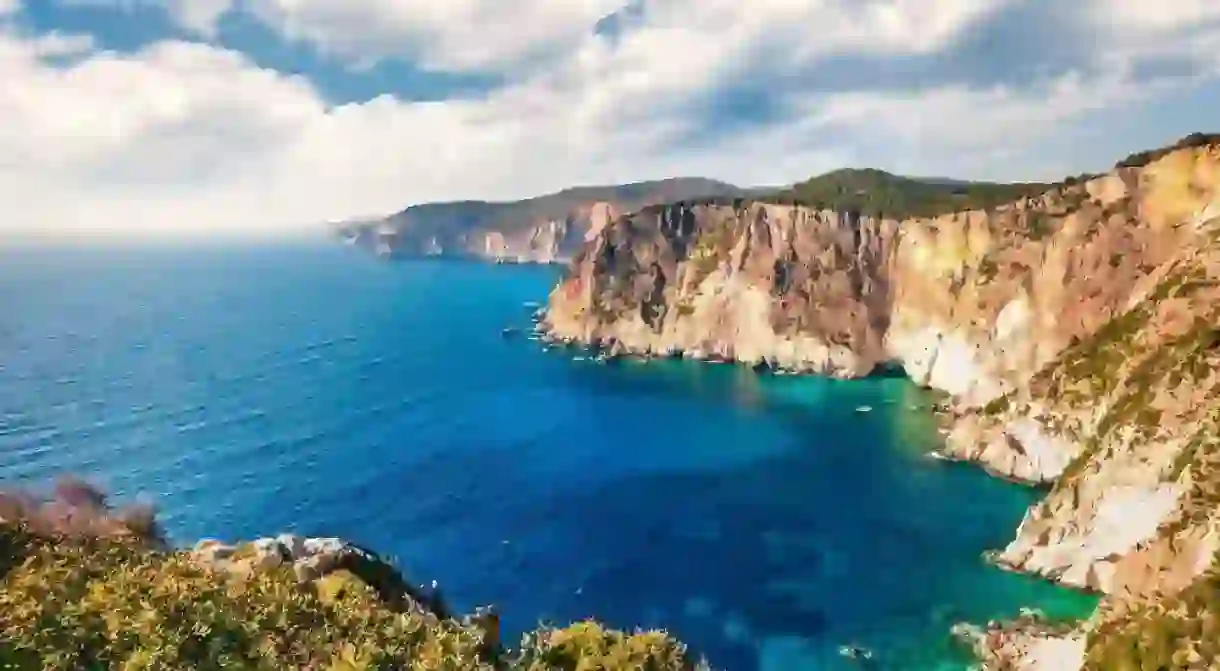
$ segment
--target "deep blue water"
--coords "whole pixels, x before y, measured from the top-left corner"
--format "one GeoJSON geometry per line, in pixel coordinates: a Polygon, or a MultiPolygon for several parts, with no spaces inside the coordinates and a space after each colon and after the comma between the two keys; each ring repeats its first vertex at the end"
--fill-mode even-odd
{"type": "Polygon", "coordinates": [[[0,480],[42,484],[63,470],[89,475],[123,498],[151,495],[175,540],[185,544],[205,535],[237,540],[286,530],[347,537],[392,555],[419,583],[436,578],[458,607],[497,603],[511,633],[536,623],[596,616],[618,626],[664,626],[729,671],[856,668],[835,651],[851,641],[875,648],[881,669],[962,668],[945,635],[953,621],[1014,614],[1022,604],[1078,614],[1091,600],[983,566],[978,554],[1007,542],[1034,494],[966,467],[923,458],[938,438],[927,412],[910,408],[923,394],[902,378],[853,381],[761,376],[735,366],[673,362],[603,366],[499,334],[506,325],[528,326],[527,300],[543,300],[558,270],[450,262],[381,263],[354,249],[317,242],[253,247],[16,249],[0,250],[0,480]]]}

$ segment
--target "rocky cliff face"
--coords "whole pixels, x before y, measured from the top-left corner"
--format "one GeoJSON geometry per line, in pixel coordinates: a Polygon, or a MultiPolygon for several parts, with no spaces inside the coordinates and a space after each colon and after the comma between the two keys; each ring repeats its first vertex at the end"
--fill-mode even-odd
{"type": "Polygon", "coordinates": [[[885,358],[883,345],[892,299],[888,268],[897,231],[896,222],[876,221],[830,212],[761,204],[740,207],[678,204],[649,208],[612,224],[587,246],[573,266],[572,275],[552,294],[548,322],[554,334],[591,342],[614,342],[635,352],[659,354],[674,352],[723,357],[840,375],[865,374],[885,358]]]}
{"type": "MultiPolygon", "coordinates": [[[[617,220],[585,247],[552,295],[544,325],[552,337],[597,343],[632,352],[710,355],[840,376],[862,376],[884,361],[901,364],[913,379],[952,396],[945,456],[979,462],[998,475],[1052,486],[1048,497],[1030,510],[1011,544],[994,557],[999,564],[1110,595],[1092,622],[1069,634],[1052,636],[1026,628],[996,636],[992,667],[1123,668],[1113,656],[1130,653],[1123,636],[1143,636],[1140,622],[1210,580],[1220,545],[1220,431],[1220,137],[1194,136],[1168,150],[1133,156],[1109,174],[1069,183],[996,209],[898,221],[761,203],[681,204],[645,210],[617,220]]],[[[1205,651],[1170,646],[1170,655],[1203,655],[1205,651]]],[[[1187,623],[1201,611],[1182,606],[1176,610],[1187,623]]]]}
{"type": "MultiPolygon", "coordinates": [[[[579,207],[561,219],[542,220],[516,230],[489,230],[477,232],[464,241],[463,251],[470,255],[493,260],[523,263],[553,263],[570,261],[578,250],[594,235],[622,213],[614,203],[596,202],[579,207]]],[[[438,245],[430,252],[445,255],[445,250],[438,245]]]]}
{"type": "Polygon", "coordinates": [[[677,178],[668,180],[602,187],[579,187],[540,197],[503,203],[476,201],[434,203],[413,206],[384,219],[353,222],[338,225],[340,234],[386,255],[405,257],[462,257],[514,263],[550,263],[570,261],[589,239],[608,223],[625,213],[654,203],[687,198],[737,194],[740,190],[736,187],[712,180],[697,178],[677,178]]]}

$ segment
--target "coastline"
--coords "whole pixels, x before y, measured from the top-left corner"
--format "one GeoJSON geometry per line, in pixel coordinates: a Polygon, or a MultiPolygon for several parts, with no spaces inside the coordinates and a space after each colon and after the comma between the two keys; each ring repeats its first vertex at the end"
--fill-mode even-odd
{"type": "MultiPolygon", "coordinates": [[[[550,296],[540,327],[551,338],[615,350],[743,361],[840,378],[865,376],[881,363],[900,363],[914,383],[943,392],[951,401],[939,421],[944,444],[930,458],[972,462],[990,475],[1032,486],[1039,495],[1003,548],[988,555],[1001,568],[1106,595],[1076,633],[1090,631],[1087,656],[1079,641],[1022,626],[1025,636],[999,631],[1006,651],[991,668],[1093,669],[1099,656],[1116,665],[1163,658],[1163,646],[1139,650],[1138,624],[1121,620],[1132,605],[1175,597],[1189,586],[1199,592],[1217,571],[1219,483],[1209,444],[1219,430],[1220,342],[1213,326],[1220,316],[1220,145],[1217,136],[1194,134],[1169,147],[1131,155],[1106,174],[1062,182],[998,208],[974,209],[897,221],[805,206],[757,202],[718,206],[680,204],[621,217],[588,244],[550,296]]],[[[1189,638],[1171,649],[1175,659],[1220,654],[1189,638]]],[[[1199,626],[1199,605],[1193,601],[1174,616],[1185,626],[1199,626]]]]}
{"type": "MultiPolygon", "coordinates": [[[[944,633],[945,637],[968,650],[972,658],[988,671],[1011,669],[1075,669],[1073,662],[1084,656],[1084,632],[1079,628],[1095,614],[1103,592],[1061,581],[1030,570],[1004,557],[1005,548],[990,548],[981,553],[980,560],[992,569],[1039,581],[1064,591],[1088,599],[1091,603],[1087,610],[1074,613],[1072,619],[1050,621],[1037,609],[1038,603],[1027,603],[1007,619],[991,619],[985,622],[954,622],[944,633]]],[[[579,336],[560,332],[549,320],[547,308],[533,312],[534,333],[545,346],[583,349],[601,360],[642,359],[680,360],[706,364],[732,364],[763,375],[769,374],[859,380],[874,377],[873,373],[828,375],[812,372],[813,368],[782,368],[703,351],[672,347],[661,349],[632,347],[613,337],[584,340],[579,336]]],[[[1042,499],[1049,492],[1047,478],[1026,478],[1007,472],[985,459],[953,449],[948,439],[959,421],[953,402],[933,402],[926,410],[936,423],[942,446],[926,451],[925,458],[971,466],[990,477],[1027,490],[1037,491],[1042,499]]],[[[903,376],[923,391],[952,398],[948,392],[928,384],[920,384],[904,372],[903,376]]]]}

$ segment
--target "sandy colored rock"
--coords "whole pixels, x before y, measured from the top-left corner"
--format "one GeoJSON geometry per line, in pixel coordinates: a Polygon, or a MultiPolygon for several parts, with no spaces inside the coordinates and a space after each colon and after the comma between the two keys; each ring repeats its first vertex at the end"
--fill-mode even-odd
{"type": "MultiPolygon", "coordinates": [[[[1190,632],[1211,611],[1198,603],[1217,570],[1220,512],[1220,137],[1192,137],[1170,149],[1131,156],[1110,173],[993,209],[897,222],[778,204],[679,204],[647,209],[618,219],[587,244],[551,295],[544,324],[551,336],[589,343],[611,336],[629,351],[698,353],[841,377],[864,376],[881,363],[898,363],[915,382],[950,394],[941,456],[978,462],[995,475],[1050,486],[1050,493],[1028,511],[1012,542],[993,556],[997,564],[1107,595],[1093,620],[1068,633],[1024,628],[987,632],[988,668],[1113,669],[1133,662],[1115,658],[1137,648],[1121,637],[1163,620],[1190,632]]],[[[1220,669],[1220,649],[1205,642],[1146,652],[1198,659],[1220,669]]]]}

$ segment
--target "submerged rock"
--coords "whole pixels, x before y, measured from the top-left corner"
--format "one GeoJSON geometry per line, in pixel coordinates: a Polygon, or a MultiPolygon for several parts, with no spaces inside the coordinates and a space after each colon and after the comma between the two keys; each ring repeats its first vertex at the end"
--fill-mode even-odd
{"type": "Polygon", "coordinates": [[[852,660],[861,661],[867,661],[872,660],[873,656],[872,651],[856,645],[847,645],[839,647],[839,655],[852,660]]]}

